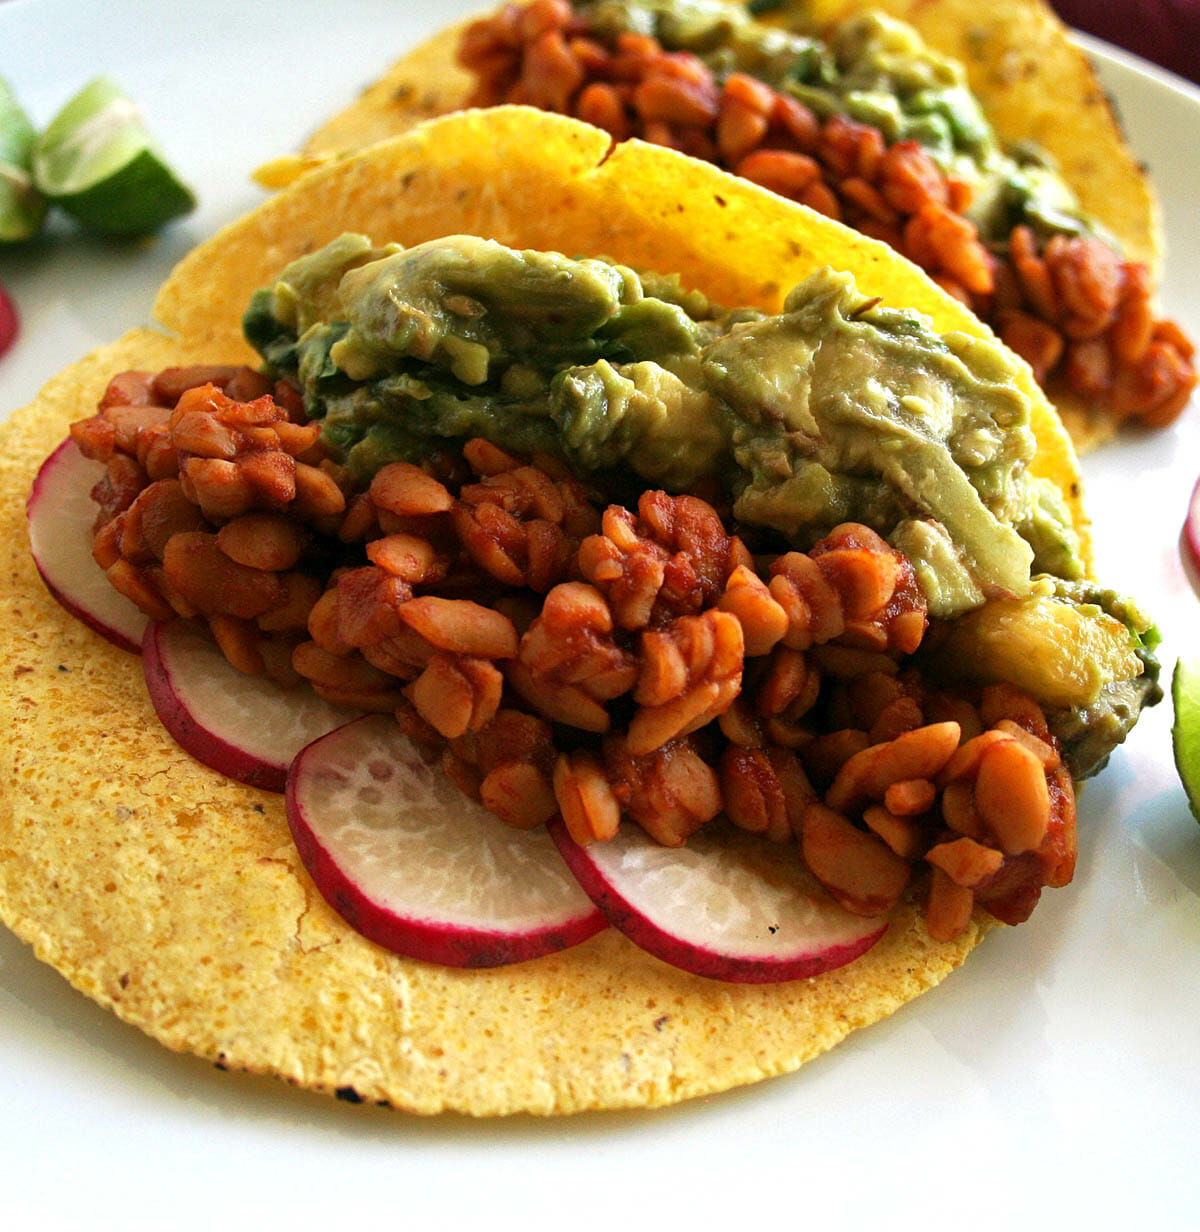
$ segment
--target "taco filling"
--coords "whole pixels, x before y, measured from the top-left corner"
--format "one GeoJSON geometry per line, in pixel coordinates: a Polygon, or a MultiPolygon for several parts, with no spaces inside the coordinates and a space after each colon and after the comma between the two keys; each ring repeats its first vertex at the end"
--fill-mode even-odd
{"type": "MultiPolygon", "coordinates": [[[[1085,213],[1048,158],[1033,147],[1003,149],[957,63],[929,48],[914,29],[881,13],[850,17],[823,28],[797,26],[795,8],[788,7],[789,29],[761,22],[744,6],[720,0],[537,0],[507,5],[464,28],[457,58],[476,78],[470,106],[521,103],[580,117],[622,140],[634,136],[705,159],[881,240],[916,263],[993,327],[1006,344],[1027,360],[1051,396],[1121,420],[1134,417],[1151,426],[1164,426],[1182,411],[1196,382],[1192,345],[1177,326],[1154,315],[1152,277],[1144,264],[1123,257],[1117,241],[1085,213]]],[[[766,12],[783,5],[748,6],[766,12]]]]}
{"type": "Polygon", "coordinates": [[[1069,882],[1075,854],[1073,780],[1096,771],[1158,692],[1153,629],[1133,605],[1087,584],[1079,542],[1058,488],[1028,470],[1036,446],[1011,355],[987,339],[934,332],[924,318],[859,294],[850,275],[820,269],[792,291],[779,314],[720,307],[663,275],[458,235],[405,248],[349,234],[292,263],[249,304],[243,327],[264,366],[121,373],[72,436],[86,456],[105,463],[93,552],[111,582],[154,619],[205,624],[232,665],[352,707],[386,714],[465,791],[513,827],[535,828],[559,813],[576,843],[603,842],[631,823],[673,847],[719,817],[774,842],[797,844],[814,878],[847,910],[884,917],[907,892],[922,895],[931,936],[946,941],[967,927],[976,904],[1010,924],[1027,918],[1044,886],[1069,882]]]}

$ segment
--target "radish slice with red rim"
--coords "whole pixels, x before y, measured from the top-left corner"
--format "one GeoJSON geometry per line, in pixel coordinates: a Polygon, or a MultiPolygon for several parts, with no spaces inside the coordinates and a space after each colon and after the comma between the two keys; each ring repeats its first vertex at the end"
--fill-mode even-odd
{"type": "Polygon", "coordinates": [[[668,963],[698,975],[738,983],[770,983],[809,977],[840,967],[865,953],[886,932],[886,921],[853,915],[835,903],[813,880],[793,847],[771,844],[726,825],[711,826],[690,838],[686,847],[672,849],[658,844],[636,825],[626,821],[614,839],[583,846],[576,844],[558,817],[549,824],[550,833],[583,888],[614,926],[641,948],[668,963]]]}
{"type": "Polygon", "coordinates": [[[92,555],[93,527],[98,510],[89,493],[106,472],[103,464],[85,458],[72,440],[64,441],[40,467],[25,507],[32,555],[41,577],[56,600],[74,616],[123,649],[138,654],[148,618],[130,600],[113,588],[92,555]]]}
{"type": "Polygon", "coordinates": [[[368,715],[314,742],[298,756],[287,779],[287,814],[299,854],[326,901],[360,934],[394,952],[442,965],[474,968],[504,965],[546,955],[579,943],[606,927],[604,919],[576,883],[545,830],[522,831],[511,828],[464,794],[438,765],[428,765],[390,717],[368,715]]]}
{"type": "Polygon", "coordinates": [[[149,624],[143,643],[143,665],[150,698],[162,723],[181,746],[200,762],[238,781],[275,792],[284,791],[288,768],[297,753],[313,740],[356,717],[357,712],[334,706],[317,697],[305,683],[288,689],[267,678],[247,675],[233,667],[207,635],[182,621],[149,624]]]}

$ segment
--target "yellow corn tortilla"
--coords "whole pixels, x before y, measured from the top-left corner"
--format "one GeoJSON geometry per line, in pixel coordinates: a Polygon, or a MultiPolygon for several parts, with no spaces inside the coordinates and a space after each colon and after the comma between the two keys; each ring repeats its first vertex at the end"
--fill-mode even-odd
{"type": "MultiPolygon", "coordinates": [[[[75,420],[91,413],[110,375],[123,369],[248,359],[238,322],[249,293],[287,262],[349,228],[408,243],[466,230],[518,246],[554,248],[682,273],[684,282],[726,302],[778,307],[785,289],[825,262],[853,272],[865,292],[927,311],[939,328],[988,332],[915,268],[877,244],[753,186],[660,148],[630,142],[611,154],[604,134],[573,121],[517,107],[451,116],[313,172],[199,248],[179,265],[158,296],[156,315],[171,333],[137,330],[68,368],[0,432],[0,918],[81,991],[171,1048],[302,1085],[424,1113],[453,1110],[478,1116],[656,1106],[786,1073],[936,984],[962,961],[990,925],[982,915],[953,943],[933,943],[911,903],[897,910],[885,939],[852,965],[810,980],[763,986],[724,984],[689,975],[648,956],[612,930],[558,955],[488,972],[447,969],[392,955],[358,936],[326,905],[301,865],[288,835],[282,798],[235,783],[191,760],[161,728],[147,699],[139,660],[112,647],[58,607],[36,575],[25,541],[24,502],[37,468],[75,420]]],[[[1038,470],[1058,480],[1078,510],[1078,474],[1069,439],[1026,373],[1039,441],[1038,470]]]]}
{"type": "MultiPolygon", "coordinates": [[[[1123,138],[1119,121],[1084,54],[1070,41],[1065,27],[1043,0],[1000,0],[985,4],[975,0],[795,0],[807,20],[825,21],[864,10],[882,10],[915,26],[929,45],[963,63],[972,89],[1003,142],[1031,141],[1053,157],[1084,209],[1118,239],[1128,257],[1148,264],[1157,279],[1161,264],[1161,229],[1157,200],[1147,176],[1123,138]]],[[[310,137],[299,156],[285,156],[261,169],[258,177],[266,188],[280,187],[314,164],[397,134],[427,119],[466,106],[475,78],[456,63],[456,51],[467,20],[437,34],[394,64],[381,78],[310,137]]],[[[1117,427],[1115,417],[1089,409],[1081,399],[1062,391],[1055,402],[1078,449],[1085,452],[1111,438],[1117,427]]]]}

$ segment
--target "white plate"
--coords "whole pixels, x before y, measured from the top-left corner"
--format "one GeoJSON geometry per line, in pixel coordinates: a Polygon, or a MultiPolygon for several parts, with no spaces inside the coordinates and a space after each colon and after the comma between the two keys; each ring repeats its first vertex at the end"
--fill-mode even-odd
{"type": "MultiPolygon", "coordinates": [[[[993,936],[948,983],[793,1076],[661,1112],[478,1123],[454,1116],[430,1120],[342,1104],[171,1054],[86,1000],[0,928],[0,1222],[9,1227],[302,1227],[379,1218],[414,1229],[603,1227],[616,1218],[637,1228],[795,1222],[826,1227],[904,1227],[948,1217],[968,1227],[1066,1225],[1195,1227],[1200,1126],[1200,829],[1189,815],[1171,763],[1167,705],[1142,722],[1127,748],[1083,796],[1083,854],[1074,886],[1048,895],[1028,925],[993,936]]],[[[0,252],[0,278],[18,297],[26,322],[17,350],[0,363],[0,411],[22,403],[65,362],[147,318],[154,288],[189,245],[257,201],[248,171],[301,137],[418,37],[474,6],[472,0],[280,0],[143,3],[13,0],[0,6],[0,67],[40,122],[101,67],[133,89],[182,172],[200,188],[201,210],[152,244],[118,251],[57,233],[27,253],[0,252]]],[[[1196,405],[1174,430],[1105,451],[1086,464],[1103,578],[1150,604],[1168,636],[1167,656],[1196,645],[1197,610],[1177,557],[1177,532],[1200,458],[1196,405]]],[[[1200,94],[1088,41],[1163,196],[1170,249],[1165,296],[1170,311],[1199,337],[1200,94]]]]}

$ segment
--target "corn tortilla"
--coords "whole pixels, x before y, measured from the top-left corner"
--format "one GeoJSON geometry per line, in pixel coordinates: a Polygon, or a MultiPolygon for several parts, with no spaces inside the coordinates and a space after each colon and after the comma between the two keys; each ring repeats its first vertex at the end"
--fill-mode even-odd
{"type": "MultiPolygon", "coordinates": [[[[390,954],[355,934],[324,902],[301,865],[288,835],[282,798],[238,784],[194,762],[161,728],[146,696],[139,662],[77,623],[45,592],[27,551],[23,505],[35,472],[75,419],[87,416],[116,370],[248,359],[238,322],[248,295],[289,259],[349,228],[408,243],[459,231],[680,272],[685,282],[727,302],[776,307],[789,286],[826,261],[854,272],[863,291],[926,310],[939,327],[988,332],[917,270],[880,246],[764,191],[662,149],[629,142],[611,154],[605,135],[573,121],[519,108],[456,115],[315,171],[212,239],[181,263],[161,291],[155,312],[171,333],[137,330],[70,367],[0,430],[0,878],[0,918],[82,992],[171,1048],[320,1090],[426,1113],[545,1114],[661,1105],[786,1073],[930,988],[961,963],[989,926],[981,916],[953,943],[933,943],[911,903],[897,910],[885,939],[853,964],[820,977],[779,985],[732,985],[695,977],[659,962],[611,930],[559,955],[485,972],[442,968],[390,954]]],[[[1026,372],[1041,449],[1038,468],[1057,479],[1078,509],[1078,475],[1069,439],[1026,372]]]]}

